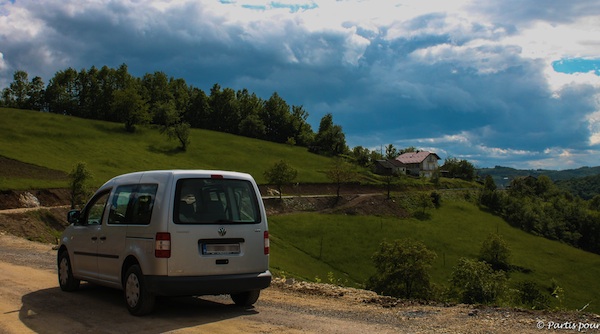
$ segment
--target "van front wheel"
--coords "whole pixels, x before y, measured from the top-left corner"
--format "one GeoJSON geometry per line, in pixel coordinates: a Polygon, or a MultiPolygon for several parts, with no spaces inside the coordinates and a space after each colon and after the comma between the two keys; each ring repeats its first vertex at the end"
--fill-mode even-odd
{"type": "Polygon", "coordinates": [[[133,265],[128,268],[125,276],[124,287],[124,294],[128,310],[133,315],[139,316],[147,314],[151,312],[154,306],[155,300],[155,295],[149,292],[145,284],[145,280],[139,265],[133,265]]]}
{"type": "Polygon", "coordinates": [[[59,285],[62,291],[73,291],[77,290],[80,284],[80,280],[73,278],[72,268],[68,253],[65,249],[59,254],[58,261],[58,275],[59,285]]]}
{"type": "Polygon", "coordinates": [[[234,302],[237,306],[248,307],[252,306],[258,299],[260,294],[260,290],[254,290],[252,291],[248,291],[240,293],[232,294],[231,293],[231,297],[234,302]]]}

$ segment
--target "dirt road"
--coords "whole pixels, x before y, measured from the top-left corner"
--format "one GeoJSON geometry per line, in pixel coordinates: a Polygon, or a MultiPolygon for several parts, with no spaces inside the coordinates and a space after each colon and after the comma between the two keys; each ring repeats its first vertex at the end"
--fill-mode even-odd
{"type": "Polygon", "coordinates": [[[0,333],[138,333],[333,333],[534,333],[547,332],[550,323],[600,323],[600,319],[585,317],[575,314],[544,313],[490,308],[476,308],[465,305],[449,307],[408,304],[385,308],[376,295],[362,290],[340,288],[324,285],[285,282],[281,279],[264,291],[254,308],[242,309],[235,306],[227,296],[162,299],[158,301],[156,311],[147,317],[133,317],[127,312],[120,291],[84,284],[76,293],[66,293],[59,290],[55,270],[55,253],[50,245],[36,243],[8,235],[0,235],[0,333]]]}

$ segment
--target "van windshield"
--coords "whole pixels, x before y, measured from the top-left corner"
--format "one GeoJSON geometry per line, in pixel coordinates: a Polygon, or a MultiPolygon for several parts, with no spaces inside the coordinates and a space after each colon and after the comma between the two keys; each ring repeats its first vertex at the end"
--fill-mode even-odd
{"type": "Polygon", "coordinates": [[[224,224],[228,223],[243,224],[259,223],[261,219],[258,200],[251,182],[244,180],[221,179],[205,178],[207,179],[195,178],[191,179],[181,179],[177,181],[174,214],[173,220],[177,224],[211,224],[215,223],[224,224]]]}

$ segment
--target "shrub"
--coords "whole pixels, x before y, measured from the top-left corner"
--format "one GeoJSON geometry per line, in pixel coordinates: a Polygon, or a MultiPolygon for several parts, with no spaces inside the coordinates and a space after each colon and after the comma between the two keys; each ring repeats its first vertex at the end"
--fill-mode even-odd
{"type": "Polygon", "coordinates": [[[507,279],[503,271],[494,271],[488,263],[481,261],[473,260],[465,258],[461,258],[458,264],[455,268],[452,274],[451,281],[452,286],[457,297],[461,302],[470,304],[477,303],[489,304],[497,301],[506,291],[506,285],[507,279]]]}
{"type": "Polygon", "coordinates": [[[510,268],[509,260],[511,251],[506,242],[501,235],[492,233],[486,239],[483,243],[480,250],[480,254],[479,259],[486,262],[491,265],[494,270],[509,270],[510,268]]]}
{"type": "Polygon", "coordinates": [[[436,257],[436,253],[427,249],[423,243],[416,241],[407,239],[403,240],[397,240],[392,243],[384,241],[380,244],[380,249],[374,254],[373,258],[376,269],[376,273],[370,277],[367,283],[367,288],[382,294],[396,297],[411,298],[428,298],[430,294],[430,277],[428,271],[433,261],[436,257]]]}
{"type": "Polygon", "coordinates": [[[531,281],[523,281],[516,284],[516,302],[522,305],[529,307],[533,309],[547,309],[549,305],[548,295],[546,295],[539,289],[537,284],[531,281]]]}

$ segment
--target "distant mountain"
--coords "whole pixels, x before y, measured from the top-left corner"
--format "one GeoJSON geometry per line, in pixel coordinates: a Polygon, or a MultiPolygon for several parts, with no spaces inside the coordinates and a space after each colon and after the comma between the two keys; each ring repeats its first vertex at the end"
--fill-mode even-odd
{"type": "MultiPolygon", "coordinates": [[[[577,169],[561,170],[546,170],[542,169],[532,170],[523,170],[500,166],[492,168],[483,168],[477,170],[478,175],[483,178],[490,174],[499,188],[506,188],[515,177],[530,176],[538,177],[542,175],[546,175],[558,185],[562,188],[570,190],[575,194],[580,194],[579,188],[589,183],[596,184],[596,182],[591,182],[595,176],[600,180],[600,167],[582,167],[577,169]],[[577,186],[570,186],[571,183],[579,185],[577,186]],[[591,177],[585,180],[579,180],[579,179],[591,177]]],[[[582,192],[588,195],[580,197],[587,198],[592,193],[600,193],[600,183],[598,183],[599,186],[597,190],[588,189],[582,192]]]]}

